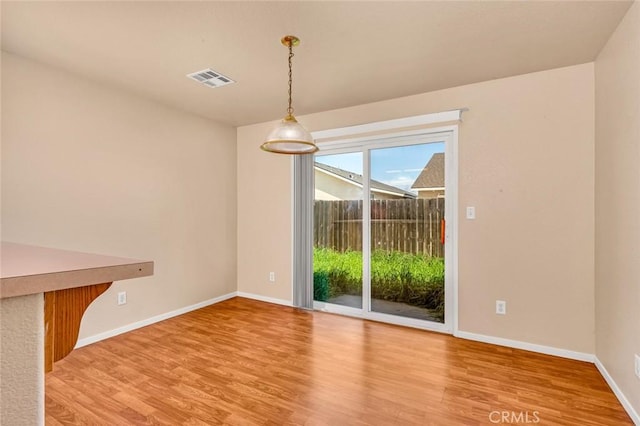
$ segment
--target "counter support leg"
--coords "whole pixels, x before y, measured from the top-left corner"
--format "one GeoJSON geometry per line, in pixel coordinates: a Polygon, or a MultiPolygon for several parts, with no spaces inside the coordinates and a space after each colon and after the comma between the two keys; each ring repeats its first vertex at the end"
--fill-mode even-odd
{"type": "Polygon", "coordinates": [[[103,293],[110,287],[111,283],[104,283],[81,287],[54,291],[44,293],[44,325],[45,333],[44,356],[44,366],[45,372],[52,371],[54,363],[68,355],[73,349],[77,343],[81,319],[90,303],[103,293]]]}

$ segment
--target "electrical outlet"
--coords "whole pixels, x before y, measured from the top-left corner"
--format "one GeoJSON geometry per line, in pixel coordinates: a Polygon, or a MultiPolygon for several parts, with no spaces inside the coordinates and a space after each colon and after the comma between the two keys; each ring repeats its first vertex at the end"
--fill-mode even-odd
{"type": "Polygon", "coordinates": [[[636,354],[635,355],[635,374],[640,380],[640,355],[636,354]]]}
{"type": "Polygon", "coordinates": [[[506,301],[496,300],[496,314],[505,315],[506,315],[506,301]]]}
{"type": "Polygon", "coordinates": [[[119,292],[117,295],[117,304],[119,305],[123,305],[127,303],[127,296],[126,292],[119,292]]]}
{"type": "Polygon", "coordinates": [[[275,272],[270,272],[269,275],[269,282],[273,282],[272,283],[276,281],[275,276],[275,272]]]}
{"type": "Polygon", "coordinates": [[[471,206],[470,206],[466,208],[466,218],[472,220],[476,218],[475,207],[471,206]]]}

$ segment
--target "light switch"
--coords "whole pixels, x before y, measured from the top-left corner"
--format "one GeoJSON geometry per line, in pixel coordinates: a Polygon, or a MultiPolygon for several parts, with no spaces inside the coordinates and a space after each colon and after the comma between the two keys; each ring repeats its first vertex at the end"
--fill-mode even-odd
{"type": "Polygon", "coordinates": [[[466,210],[466,218],[469,219],[475,219],[476,217],[475,211],[475,207],[467,207],[466,210]]]}

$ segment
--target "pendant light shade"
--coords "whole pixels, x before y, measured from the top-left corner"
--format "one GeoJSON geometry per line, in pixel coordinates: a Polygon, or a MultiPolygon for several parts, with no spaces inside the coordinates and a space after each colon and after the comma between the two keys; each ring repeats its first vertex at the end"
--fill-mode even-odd
{"type": "Polygon", "coordinates": [[[297,121],[293,115],[289,115],[274,127],[267,137],[261,148],[266,151],[285,154],[304,154],[316,152],[318,149],[314,142],[310,133],[300,124],[297,121]]]}
{"type": "Polygon", "coordinates": [[[265,142],[261,145],[261,149],[270,152],[284,154],[291,154],[295,155],[304,154],[309,154],[318,151],[318,147],[315,144],[311,135],[295,118],[293,114],[292,101],[292,68],[293,46],[299,45],[299,38],[290,35],[282,38],[281,43],[289,48],[289,56],[288,60],[289,68],[289,79],[288,83],[289,91],[287,114],[283,119],[268,135],[265,142]]]}

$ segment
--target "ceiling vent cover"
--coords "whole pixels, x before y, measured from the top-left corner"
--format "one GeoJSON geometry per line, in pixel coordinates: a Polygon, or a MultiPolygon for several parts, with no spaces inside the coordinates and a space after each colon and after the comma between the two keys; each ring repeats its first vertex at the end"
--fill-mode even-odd
{"type": "Polygon", "coordinates": [[[187,74],[187,77],[192,79],[209,87],[214,88],[223,86],[229,84],[236,82],[230,78],[223,75],[218,72],[211,69],[206,69],[193,73],[187,74]]]}

